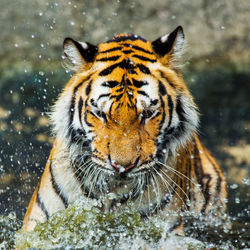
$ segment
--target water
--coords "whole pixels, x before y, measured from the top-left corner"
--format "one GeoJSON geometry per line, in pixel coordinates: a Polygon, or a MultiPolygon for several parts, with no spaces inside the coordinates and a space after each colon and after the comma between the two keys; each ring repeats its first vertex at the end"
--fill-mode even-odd
{"type": "Polygon", "coordinates": [[[100,213],[97,202],[84,204],[79,200],[68,208],[55,214],[46,223],[38,224],[33,232],[26,232],[19,230],[21,223],[17,219],[14,213],[0,217],[0,249],[13,249],[16,239],[16,246],[20,249],[34,248],[43,249],[74,249],[78,248],[85,249],[205,249],[209,248],[218,249],[242,249],[250,247],[250,222],[245,222],[233,221],[233,225],[231,230],[224,229],[216,226],[211,227],[205,226],[192,218],[186,219],[186,237],[168,235],[166,232],[166,227],[163,221],[157,216],[146,221],[141,219],[140,215],[131,204],[123,211],[100,213]]]}

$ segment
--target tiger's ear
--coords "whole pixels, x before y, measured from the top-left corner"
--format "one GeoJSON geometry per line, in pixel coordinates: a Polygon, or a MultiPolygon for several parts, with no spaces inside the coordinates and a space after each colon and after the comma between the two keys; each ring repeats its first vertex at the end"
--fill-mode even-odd
{"type": "Polygon", "coordinates": [[[65,38],[63,45],[64,53],[66,57],[70,60],[73,65],[73,69],[77,71],[77,69],[82,68],[85,63],[89,63],[93,62],[97,53],[98,49],[98,47],[87,42],[78,42],[70,38],[65,38]]]}
{"type": "Polygon", "coordinates": [[[167,63],[173,61],[171,60],[176,60],[182,53],[184,42],[184,34],[182,26],[178,26],[174,31],[163,36],[159,38],[152,42],[152,47],[154,51],[160,58],[163,63],[167,63]]]}

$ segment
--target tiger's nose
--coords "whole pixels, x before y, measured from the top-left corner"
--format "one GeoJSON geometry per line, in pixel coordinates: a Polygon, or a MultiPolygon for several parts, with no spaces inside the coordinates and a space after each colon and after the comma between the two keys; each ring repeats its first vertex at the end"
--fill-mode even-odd
{"type": "Polygon", "coordinates": [[[128,166],[123,166],[118,163],[117,164],[114,160],[113,162],[110,158],[110,165],[116,169],[119,173],[126,173],[130,171],[137,166],[139,161],[139,156],[133,164],[126,165],[128,166]]]}

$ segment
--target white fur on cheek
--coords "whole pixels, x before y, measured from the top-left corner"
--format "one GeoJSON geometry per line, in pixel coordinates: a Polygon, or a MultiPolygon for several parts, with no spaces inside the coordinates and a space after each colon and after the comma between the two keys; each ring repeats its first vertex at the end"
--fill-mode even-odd
{"type": "MultiPolygon", "coordinates": [[[[65,91],[64,90],[55,104],[52,110],[50,117],[54,126],[53,127],[53,131],[58,137],[62,138],[66,138],[67,136],[70,116],[69,112],[70,112],[71,101],[72,99],[72,95],[65,91]]],[[[73,89],[71,91],[73,94],[73,89]]]]}

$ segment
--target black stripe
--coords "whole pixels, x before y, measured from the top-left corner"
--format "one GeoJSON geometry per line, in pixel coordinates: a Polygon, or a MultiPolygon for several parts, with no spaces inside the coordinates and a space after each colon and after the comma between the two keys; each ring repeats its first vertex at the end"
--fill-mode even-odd
{"type": "Polygon", "coordinates": [[[88,113],[97,118],[98,118],[98,114],[93,113],[92,111],[88,111],[88,113]]]}
{"type": "Polygon", "coordinates": [[[203,186],[202,185],[203,189],[203,193],[205,200],[205,202],[201,210],[201,213],[205,213],[206,208],[209,203],[210,198],[209,185],[211,180],[211,176],[209,174],[205,174],[202,178],[203,186]],[[206,181],[205,187],[204,188],[204,183],[205,179],[206,181]]]}
{"type": "Polygon", "coordinates": [[[118,63],[116,63],[110,66],[103,70],[98,74],[101,76],[105,76],[109,74],[111,74],[114,69],[119,67],[120,68],[130,70],[134,69],[136,66],[132,63],[131,62],[129,59],[124,59],[122,62],[118,63]]]}
{"type": "Polygon", "coordinates": [[[106,93],[108,94],[102,94],[98,97],[97,101],[98,101],[103,98],[106,97],[110,96],[110,93],[106,93]]]}
{"type": "Polygon", "coordinates": [[[180,96],[177,96],[176,111],[177,114],[180,121],[180,123],[179,127],[184,126],[184,122],[186,122],[187,121],[184,115],[185,111],[184,111],[182,102],[181,101],[180,96]]]}
{"type": "Polygon", "coordinates": [[[124,91],[124,87],[120,87],[119,89],[116,89],[116,93],[118,93],[124,91]]]}
{"type": "Polygon", "coordinates": [[[123,69],[130,70],[135,68],[135,66],[132,60],[131,62],[131,59],[127,58],[126,58],[121,62],[120,61],[119,67],[123,69]]]}
{"type": "Polygon", "coordinates": [[[116,102],[117,102],[122,98],[123,94],[118,94],[120,95],[114,96],[116,98],[116,102]]]}
{"type": "Polygon", "coordinates": [[[132,50],[122,50],[123,53],[128,54],[135,52],[132,50]]]}
{"type": "Polygon", "coordinates": [[[193,141],[194,145],[194,168],[197,180],[200,185],[202,189],[202,192],[204,196],[205,200],[205,202],[201,210],[202,213],[204,213],[209,200],[209,192],[208,187],[210,180],[209,178],[204,189],[204,185],[203,182],[204,178],[211,177],[207,175],[204,175],[203,169],[200,156],[199,157],[199,152],[198,147],[196,143],[196,142],[195,138],[193,141]]]}
{"type": "Polygon", "coordinates": [[[158,61],[155,59],[151,59],[143,56],[137,55],[136,55],[131,56],[134,57],[144,61],[154,62],[158,61]]]}
{"type": "Polygon", "coordinates": [[[40,196],[39,190],[39,186],[38,185],[37,198],[36,196],[36,201],[38,205],[46,216],[47,220],[49,218],[49,214],[46,208],[45,207],[45,206],[40,196]]]}
{"type": "Polygon", "coordinates": [[[64,194],[63,193],[55,179],[55,177],[53,173],[52,164],[51,160],[50,163],[50,164],[49,168],[51,176],[51,178],[52,186],[54,190],[62,201],[66,209],[68,206],[68,200],[64,194]]]}
{"type": "Polygon", "coordinates": [[[138,89],[137,93],[147,97],[149,98],[149,96],[145,91],[139,90],[138,89]]]}
{"type": "Polygon", "coordinates": [[[73,95],[71,100],[70,111],[69,109],[70,115],[70,119],[68,128],[69,127],[70,127],[73,121],[74,112],[75,100],[75,94],[78,89],[83,83],[82,81],[81,83],[80,83],[75,87],[73,91],[73,95]]]}
{"type": "Polygon", "coordinates": [[[110,118],[112,115],[112,108],[114,104],[114,102],[112,102],[109,110],[109,114],[110,118]]]}
{"type": "Polygon", "coordinates": [[[73,89],[73,93],[71,101],[69,113],[70,113],[70,118],[68,126],[70,128],[73,121],[74,112],[75,100],[75,96],[76,92],[78,89],[78,88],[82,86],[82,84],[88,80],[89,80],[92,75],[90,74],[88,77],[81,82],[73,89]]]}
{"type": "Polygon", "coordinates": [[[172,88],[176,89],[176,87],[168,78],[163,71],[159,70],[161,77],[165,79],[172,88]]]}
{"type": "Polygon", "coordinates": [[[119,67],[120,63],[116,63],[116,64],[110,66],[103,70],[98,74],[101,76],[105,76],[112,73],[112,72],[115,68],[119,67]]]}
{"type": "Polygon", "coordinates": [[[79,120],[82,125],[82,114],[83,100],[81,96],[78,103],[78,108],[79,120]]]}
{"type": "Polygon", "coordinates": [[[166,88],[165,88],[164,84],[160,81],[158,81],[159,85],[159,90],[160,94],[164,96],[165,95],[167,94],[166,88]]]}
{"type": "Polygon", "coordinates": [[[162,112],[157,112],[153,117],[154,119],[162,114],[160,113],[162,112]]]}
{"type": "Polygon", "coordinates": [[[159,125],[159,129],[160,131],[165,120],[166,115],[165,112],[165,103],[163,99],[161,98],[163,97],[160,97],[161,107],[163,109],[162,113],[163,115],[161,121],[159,125]]]}
{"type": "MultiPolygon", "coordinates": [[[[127,85],[128,86],[132,86],[133,85],[131,81],[127,78],[125,82],[127,85]]],[[[130,88],[130,90],[131,90],[131,89],[130,88]]]]}
{"type": "Polygon", "coordinates": [[[103,70],[99,73],[99,76],[105,76],[111,74],[113,70],[117,67],[118,67],[119,64],[117,63],[113,65],[112,65],[107,68],[103,70]]]}
{"type": "Polygon", "coordinates": [[[93,125],[87,121],[87,114],[91,112],[87,111],[89,110],[85,111],[84,116],[84,120],[86,124],[90,127],[94,127],[94,125],[93,125]]]}
{"type": "Polygon", "coordinates": [[[120,47],[116,47],[103,51],[98,52],[100,53],[106,53],[114,51],[117,51],[122,49],[122,47],[118,46],[120,47]]]}
{"type": "Polygon", "coordinates": [[[105,113],[101,111],[97,111],[93,112],[92,111],[88,111],[88,113],[97,118],[102,118],[106,124],[107,121],[107,118],[105,113]]]}
{"type": "Polygon", "coordinates": [[[91,90],[91,87],[92,81],[90,81],[87,86],[85,92],[86,95],[88,96],[91,90]]]}
{"type": "Polygon", "coordinates": [[[119,82],[117,81],[104,81],[106,82],[102,83],[102,86],[106,87],[113,88],[119,85],[119,82]]]}
{"type": "Polygon", "coordinates": [[[152,55],[153,53],[152,52],[145,49],[141,47],[135,45],[123,43],[122,45],[128,47],[141,51],[143,51],[144,52],[152,55]]]}
{"type": "Polygon", "coordinates": [[[134,79],[132,79],[133,85],[138,88],[140,88],[145,85],[148,85],[148,82],[144,81],[138,81],[134,79]]]}
{"type": "Polygon", "coordinates": [[[108,61],[115,61],[119,59],[121,57],[119,56],[113,56],[111,57],[106,57],[98,59],[95,60],[98,61],[105,62],[108,61]]]}
{"type": "Polygon", "coordinates": [[[222,179],[216,165],[214,163],[211,158],[211,156],[206,150],[205,153],[209,161],[213,167],[217,175],[216,190],[218,196],[221,190],[221,185],[222,179]]]}
{"type": "Polygon", "coordinates": [[[170,95],[168,95],[168,103],[169,117],[169,121],[167,127],[167,129],[169,129],[171,125],[173,113],[173,109],[174,107],[172,99],[170,95]]]}
{"type": "Polygon", "coordinates": [[[149,69],[149,68],[142,64],[137,64],[137,66],[141,72],[147,74],[151,74],[151,73],[149,69]]]}

